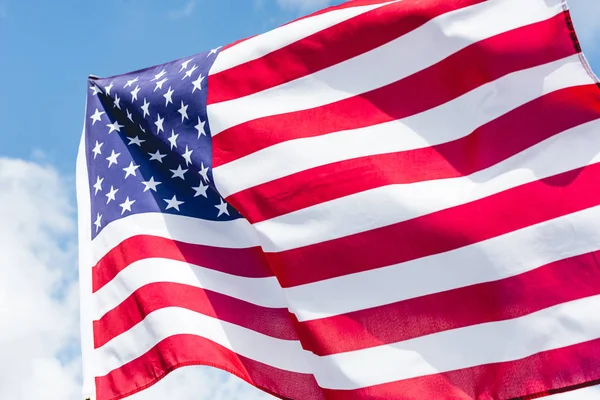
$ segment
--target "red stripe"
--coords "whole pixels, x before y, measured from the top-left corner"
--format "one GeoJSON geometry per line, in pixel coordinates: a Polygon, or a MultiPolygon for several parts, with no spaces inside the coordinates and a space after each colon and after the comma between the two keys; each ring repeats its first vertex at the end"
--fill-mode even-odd
{"type": "Polygon", "coordinates": [[[329,133],[369,126],[404,118],[427,110],[456,98],[478,87],[513,72],[537,66],[576,54],[562,13],[551,19],[507,32],[473,44],[432,66],[394,83],[360,95],[316,108],[256,119],[230,128],[213,137],[213,166],[216,167],[275,144],[294,139],[321,135],[329,133]]]}
{"type": "Polygon", "coordinates": [[[553,393],[571,390],[598,383],[600,379],[600,339],[536,354],[520,360],[484,365],[379,385],[357,390],[335,390],[323,389],[325,396],[328,400],[386,400],[390,399],[405,400],[437,399],[470,400],[514,399],[528,396],[539,397],[553,393]]]}
{"type": "Polygon", "coordinates": [[[482,2],[483,0],[407,0],[384,6],[357,16],[313,34],[262,57],[209,76],[208,104],[222,102],[249,95],[311,74],[377,48],[421,26],[436,17],[448,12],[482,2]],[[354,38],[351,42],[347,41],[350,34],[354,38]]]}
{"type": "Polygon", "coordinates": [[[332,11],[361,6],[375,5],[385,3],[392,0],[349,0],[339,5],[330,6],[326,8],[317,11],[313,13],[306,16],[300,17],[294,21],[297,21],[313,17],[319,15],[327,13],[332,11]]]}
{"type": "Polygon", "coordinates": [[[178,368],[191,365],[203,365],[218,368],[231,373],[262,390],[283,399],[295,399],[320,400],[324,398],[312,375],[297,373],[281,370],[241,356],[222,346],[202,337],[190,335],[176,335],[163,340],[145,354],[102,377],[96,377],[96,386],[97,400],[114,400],[121,399],[143,390],[155,384],[169,373],[178,368]]]}
{"type": "Polygon", "coordinates": [[[600,272],[597,261],[600,256],[600,250],[555,262],[519,275],[493,282],[489,282],[424,296],[400,302],[322,319],[297,323],[297,330],[304,347],[321,356],[393,343],[443,331],[490,322],[516,318],[566,302],[600,294],[600,272]]]}
{"type": "MultiPolygon", "coordinates": [[[[350,0],[342,4],[335,6],[331,6],[313,13],[296,19],[282,25],[283,26],[289,25],[295,22],[337,10],[354,7],[377,4],[385,3],[391,0],[350,0]]],[[[238,44],[246,41],[259,35],[255,35],[250,37],[238,40],[234,42],[223,47],[223,50],[233,47],[238,44]]]]}
{"type": "Polygon", "coordinates": [[[255,37],[259,35],[254,35],[241,39],[237,40],[229,44],[223,46],[221,50],[222,51],[226,50],[235,46],[239,44],[255,37]]]}
{"type": "Polygon", "coordinates": [[[100,347],[117,336],[127,331],[142,321],[149,314],[160,309],[171,307],[180,307],[224,321],[232,323],[275,338],[287,340],[294,340],[298,339],[287,309],[268,308],[259,306],[216,292],[182,284],[163,282],[156,282],[145,286],[132,293],[126,300],[103,316],[100,320],[94,322],[94,339],[96,348],[100,347]]]}
{"type": "Polygon", "coordinates": [[[122,270],[136,261],[152,258],[162,258],[180,261],[229,274],[245,277],[258,278],[273,276],[260,247],[238,249],[230,248],[222,248],[186,243],[160,237],[145,235],[138,235],[125,240],[108,252],[93,269],[93,292],[97,291],[109,282],[122,270]]]}
{"type": "Polygon", "coordinates": [[[477,129],[466,137],[431,147],[346,160],[310,169],[247,189],[231,196],[227,199],[236,209],[241,210],[246,218],[253,223],[269,219],[317,204],[390,184],[405,184],[428,180],[454,178],[468,175],[492,166],[534,145],[575,126],[600,118],[600,92],[595,84],[563,89],[538,98],[477,129]]]}
{"type": "MultiPolygon", "coordinates": [[[[485,198],[384,227],[336,239],[278,253],[266,253],[270,263],[282,287],[290,287],[396,264],[456,249],[600,204],[600,163],[519,186],[485,198]]],[[[596,154],[590,151],[590,157],[596,154]]]]}

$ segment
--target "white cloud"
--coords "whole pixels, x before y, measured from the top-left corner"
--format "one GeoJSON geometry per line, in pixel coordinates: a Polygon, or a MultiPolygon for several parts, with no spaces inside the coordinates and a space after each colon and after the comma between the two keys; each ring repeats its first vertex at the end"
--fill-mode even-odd
{"type": "Polygon", "coordinates": [[[297,10],[304,11],[317,9],[322,8],[328,5],[333,1],[330,0],[277,0],[277,3],[283,8],[290,10],[297,10]]]}
{"type": "MultiPolygon", "coordinates": [[[[2,259],[0,266],[0,318],[2,325],[0,338],[0,399],[22,400],[41,398],[48,400],[81,400],[81,371],[78,331],[78,291],[76,281],[75,216],[72,198],[73,182],[60,176],[52,167],[38,163],[0,157],[0,252],[2,259]]],[[[173,372],[154,386],[128,399],[135,400],[190,400],[267,400],[271,397],[230,374],[207,367],[186,367],[173,372]]],[[[598,389],[592,388],[551,397],[550,400],[589,400],[598,398],[598,389]]]]}
{"type": "MultiPolygon", "coordinates": [[[[52,167],[45,165],[43,157],[36,157],[38,162],[0,158],[0,275],[0,319],[2,326],[0,339],[0,399],[22,400],[40,398],[47,400],[80,400],[81,370],[78,334],[78,297],[76,264],[75,227],[76,218],[71,194],[75,183],[61,176],[52,167]]],[[[273,398],[235,377],[224,372],[205,367],[186,367],[173,372],[156,385],[129,398],[133,400],[189,400],[264,400],[273,398]]],[[[584,49],[588,53],[600,50],[596,44],[600,36],[600,1],[580,0],[569,0],[574,21],[584,49]]],[[[332,2],[326,0],[276,0],[280,6],[290,10],[303,11],[325,7],[332,2]]],[[[549,400],[589,400],[599,398],[599,388],[590,388],[549,397],[549,400]]],[[[170,18],[182,18],[193,14],[197,0],[190,0],[181,9],[170,12],[170,18]]],[[[0,19],[7,17],[6,8],[0,3],[0,19]]]]}
{"type": "Polygon", "coordinates": [[[197,0],[189,0],[182,8],[170,11],[168,15],[170,19],[179,19],[191,16],[193,13],[195,9],[197,4],[197,0]]]}
{"type": "MultiPolygon", "coordinates": [[[[47,400],[81,400],[81,365],[79,335],[79,297],[77,283],[76,220],[73,195],[74,181],[60,177],[56,169],[44,164],[44,156],[36,157],[40,163],[14,159],[0,158],[0,268],[0,320],[2,324],[0,337],[0,399],[22,400],[40,398],[47,400]]],[[[154,386],[130,398],[134,400],[186,400],[193,398],[200,400],[262,400],[272,398],[230,374],[207,367],[187,367],[176,371],[154,386]]]]}
{"type": "Polygon", "coordinates": [[[74,224],[74,211],[66,194],[72,184],[60,178],[54,170],[40,165],[19,160],[0,158],[0,252],[2,259],[0,266],[0,316],[2,323],[0,342],[0,399],[17,399],[42,398],[50,400],[62,400],[79,397],[79,375],[77,306],[78,300],[75,269],[74,224]]]}

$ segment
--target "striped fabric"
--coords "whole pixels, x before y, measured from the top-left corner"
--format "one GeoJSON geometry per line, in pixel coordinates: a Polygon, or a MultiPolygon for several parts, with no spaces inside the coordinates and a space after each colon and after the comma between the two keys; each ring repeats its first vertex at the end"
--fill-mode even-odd
{"type": "Polygon", "coordinates": [[[100,400],[117,400],[149,387],[177,367],[207,364],[227,371],[280,398],[299,400],[427,399],[480,400],[538,397],[600,383],[600,86],[582,55],[564,0],[356,0],[330,8],[218,50],[205,82],[207,120],[211,149],[211,188],[242,216],[225,221],[161,212],[142,212],[114,220],[98,231],[92,226],[89,158],[85,131],[78,162],[85,393],[100,400]]]}

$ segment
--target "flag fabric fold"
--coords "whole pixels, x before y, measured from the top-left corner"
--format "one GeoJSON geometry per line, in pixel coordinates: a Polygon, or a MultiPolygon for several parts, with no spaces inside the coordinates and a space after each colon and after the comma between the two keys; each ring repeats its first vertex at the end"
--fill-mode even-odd
{"type": "Polygon", "coordinates": [[[180,366],[205,365],[220,368],[279,398],[299,400],[344,399],[526,399],[600,383],[600,127],[600,86],[582,53],[564,0],[355,0],[320,11],[265,33],[180,60],[113,77],[89,77],[85,124],[76,168],[79,211],[84,393],[98,400],[118,400],[148,388],[180,366]]]}

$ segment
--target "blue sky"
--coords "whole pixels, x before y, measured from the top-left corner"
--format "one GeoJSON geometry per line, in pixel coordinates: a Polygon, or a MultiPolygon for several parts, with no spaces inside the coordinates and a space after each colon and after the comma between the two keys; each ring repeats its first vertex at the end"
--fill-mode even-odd
{"type": "Polygon", "coordinates": [[[8,95],[0,96],[0,115],[4,121],[4,133],[0,135],[0,154],[23,158],[30,158],[33,148],[43,149],[47,157],[63,172],[73,171],[75,154],[82,123],[87,79],[87,75],[110,76],[184,57],[264,31],[286,22],[311,8],[294,6],[293,1],[257,0],[172,0],[168,1],[146,0],[70,0],[52,1],[32,0],[26,1],[0,0],[0,52],[2,59],[0,90],[8,95]]]}
{"type": "MultiPolygon", "coordinates": [[[[0,109],[3,131],[0,135],[0,155],[29,159],[35,149],[43,149],[45,156],[62,172],[72,174],[77,142],[82,127],[87,75],[110,76],[183,57],[270,29],[327,2],[323,0],[161,0],[69,0],[53,1],[31,0],[0,0],[0,52],[1,56],[0,109]]],[[[571,0],[575,22],[585,25],[586,33],[580,36],[594,69],[600,70],[600,52],[594,51],[594,37],[586,32],[594,13],[588,9],[597,7],[594,0],[571,0]]]]}
{"type": "MultiPolygon", "coordinates": [[[[88,75],[109,76],[177,59],[265,31],[321,6],[343,2],[322,0],[66,0],[0,0],[0,206],[0,252],[3,256],[0,302],[7,305],[9,298],[18,297],[24,302],[13,307],[0,307],[0,319],[11,322],[0,331],[0,359],[16,360],[9,366],[0,364],[0,399],[43,398],[47,400],[79,399],[78,308],[76,250],[76,222],[73,181],[76,152],[83,122],[88,75]]],[[[136,399],[161,399],[168,392],[170,400],[197,399],[256,399],[268,397],[225,374],[203,368],[190,368],[176,373],[136,399]]],[[[573,16],[586,54],[596,72],[600,72],[600,0],[570,0],[573,16]]],[[[584,391],[576,395],[561,396],[564,399],[585,399],[597,396],[584,391]]]]}

